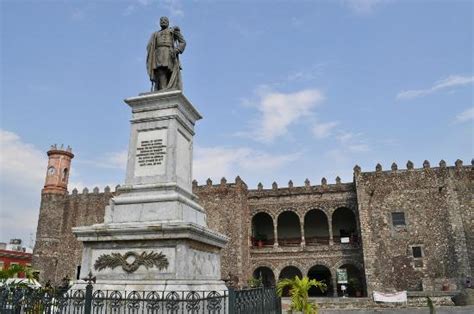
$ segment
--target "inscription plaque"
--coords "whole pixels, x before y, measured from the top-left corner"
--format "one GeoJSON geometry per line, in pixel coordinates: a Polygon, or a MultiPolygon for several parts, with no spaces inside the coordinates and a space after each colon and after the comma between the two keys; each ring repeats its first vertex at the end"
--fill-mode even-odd
{"type": "Polygon", "coordinates": [[[136,156],[138,161],[138,165],[141,167],[146,166],[151,166],[158,165],[162,164],[164,157],[165,151],[164,151],[166,147],[163,143],[163,139],[154,139],[152,140],[145,140],[140,142],[137,147],[137,152],[136,156]]]}
{"type": "Polygon", "coordinates": [[[135,160],[135,176],[148,176],[165,174],[166,152],[166,143],[167,129],[158,129],[160,130],[143,131],[139,132],[137,138],[137,142],[135,160]]]}

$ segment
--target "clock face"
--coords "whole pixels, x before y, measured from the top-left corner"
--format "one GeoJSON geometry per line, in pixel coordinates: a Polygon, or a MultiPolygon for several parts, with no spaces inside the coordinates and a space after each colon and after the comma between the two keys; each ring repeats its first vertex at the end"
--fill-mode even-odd
{"type": "Polygon", "coordinates": [[[55,172],[55,168],[53,167],[49,167],[47,173],[47,174],[51,176],[52,174],[53,176],[55,172]]]}

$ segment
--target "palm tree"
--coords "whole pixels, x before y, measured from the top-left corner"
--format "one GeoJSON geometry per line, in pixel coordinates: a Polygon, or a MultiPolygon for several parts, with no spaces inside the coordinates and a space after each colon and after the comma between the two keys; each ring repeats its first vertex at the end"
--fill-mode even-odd
{"type": "Polygon", "coordinates": [[[285,288],[289,287],[290,291],[291,303],[291,309],[297,311],[303,312],[305,314],[313,314],[317,312],[316,304],[311,304],[308,299],[308,292],[311,287],[317,287],[323,292],[327,289],[327,285],[323,282],[319,281],[315,279],[310,279],[306,276],[300,279],[297,275],[292,279],[284,279],[280,280],[277,284],[277,292],[279,296],[281,296],[285,288]]]}

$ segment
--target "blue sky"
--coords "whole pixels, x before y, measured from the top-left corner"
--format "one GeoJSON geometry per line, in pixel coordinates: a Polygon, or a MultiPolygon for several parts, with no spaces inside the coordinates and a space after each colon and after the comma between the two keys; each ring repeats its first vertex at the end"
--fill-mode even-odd
{"type": "Polygon", "coordinates": [[[184,93],[205,117],[196,126],[194,175],[202,184],[208,176],[216,182],[224,176],[231,182],[239,174],[252,189],[261,181],[268,188],[274,180],[284,187],[290,179],[299,186],[308,178],[316,185],[325,176],[331,184],[338,175],[345,181],[352,181],[352,167],[358,163],[364,171],[372,171],[378,161],[387,170],[395,160],[402,169],[410,159],[419,167],[426,158],[434,165],[444,158],[451,166],[458,157],[468,164],[473,156],[473,12],[473,1],[336,0],[332,1],[17,1],[2,0],[1,5],[1,116],[0,242],[20,236],[28,243],[35,230],[47,162],[45,153],[52,143],[71,145],[75,154],[71,171],[70,188],[116,186],[124,181],[124,165],[128,142],[130,110],[122,100],[148,90],[150,85],[145,69],[145,47],[150,34],[156,30],[160,15],[169,15],[172,25],[179,25],[187,42],[187,48],[182,56],[184,93]]]}

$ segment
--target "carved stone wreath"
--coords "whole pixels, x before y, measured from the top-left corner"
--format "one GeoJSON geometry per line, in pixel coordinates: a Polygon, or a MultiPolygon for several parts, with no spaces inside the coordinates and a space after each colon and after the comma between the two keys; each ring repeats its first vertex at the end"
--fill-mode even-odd
{"type": "Polygon", "coordinates": [[[143,252],[139,254],[135,252],[129,251],[124,254],[119,253],[103,254],[96,259],[94,266],[95,270],[100,271],[107,268],[115,269],[117,267],[121,266],[124,271],[128,273],[132,273],[136,271],[142,265],[146,267],[146,269],[156,267],[159,269],[157,270],[167,269],[169,263],[167,258],[162,252],[156,253],[152,251],[148,253],[147,252],[143,252]],[[127,260],[133,256],[133,260],[131,263],[127,260]]]}

